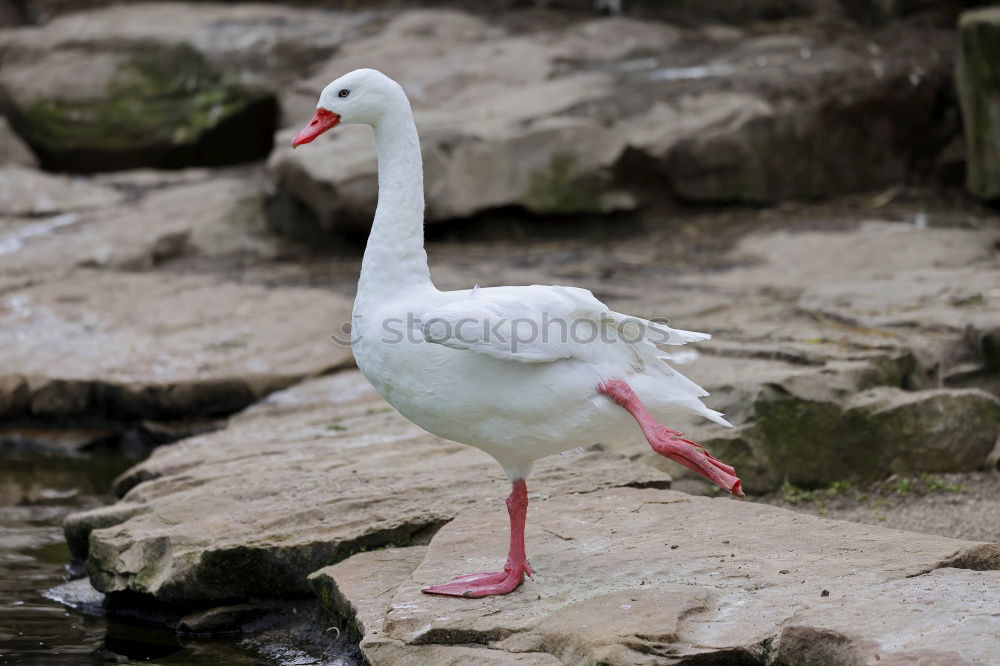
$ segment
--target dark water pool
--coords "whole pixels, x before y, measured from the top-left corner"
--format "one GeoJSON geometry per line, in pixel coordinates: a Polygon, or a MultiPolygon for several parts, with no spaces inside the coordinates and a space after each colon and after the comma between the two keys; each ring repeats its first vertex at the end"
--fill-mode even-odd
{"type": "Polygon", "coordinates": [[[51,598],[60,596],[50,591],[83,573],[69,569],[70,556],[63,537],[61,523],[67,513],[112,501],[108,491],[114,478],[141,458],[143,454],[126,455],[110,448],[81,453],[52,452],[36,449],[0,448],[0,664],[51,666],[148,660],[162,665],[324,664],[348,666],[357,660],[333,649],[324,654],[322,641],[300,629],[283,628],[249,636],[237,636],[218,639],[181,639],[171,630],[104,618],[98,605],[92,604],[83,612],[69,608],[51,598]]]}

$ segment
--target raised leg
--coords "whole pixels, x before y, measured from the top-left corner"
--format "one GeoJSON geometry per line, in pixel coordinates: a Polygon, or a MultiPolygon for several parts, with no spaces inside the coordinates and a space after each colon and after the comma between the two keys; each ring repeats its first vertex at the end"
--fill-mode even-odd
{"type": "Polygon", "coordinates": [[[507,560],[502,571],[474,573],[459,577],[448,583],[422,588],[424,593],[473,598],[494,595],[506,594],[517,588],[523,581],[525,575],[531,576],[533,572],[526,559],[524,533],[528,502],[526,484],[522,478],[513,482],[512,492],[506,500],[510,521],[510,544],[507,560]]]}
{"type": "Polygon", "coordinates": [[[597,391],[612,398],[617,404],[627,410],[637,422],[650,445],[658,453],[694,471],[736,496],[743,497],[740,479],[736,477],[734,468],[723,463],[709,454],[704,448],[697,444],[681,437],[683,433],[668,428],[657,422],[648,411],[626,381],[615,379],[597,385],[597,391]]]}

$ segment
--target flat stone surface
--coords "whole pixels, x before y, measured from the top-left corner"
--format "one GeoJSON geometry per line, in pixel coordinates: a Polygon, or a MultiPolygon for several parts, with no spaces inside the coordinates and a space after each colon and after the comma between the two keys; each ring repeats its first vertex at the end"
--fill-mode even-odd
{"type": "Polygon", "coordinates": [[[970,316],[994,312],[1000,307],[1000,289],[995,288],[1000,274],[1000,260],[994,260],[991,270],[975,267],[949,269],[929,268],[884,275],[863,281],[854,280],[814,287],[804,294],[800,304],[803,308],[863,326],[921,326],[962,330],[970,316]]]}
{"type": "Polygon", "coordinates": [[[383,630],[383,622],[390,603],[398,588],[407,581],[426,556],[427,546],[412,546],[404,548],[387,548],[356,554],[343,561],[315,572],[309,580],[325,611],[334,617],[346,620],[361,639],[361,649],[371,664],[425,663],[462,665],[467,664],[564,664],[558,658],[546,653],[517,654],[480,645],[411,645],[386,637],[383,630]]]}
{"type": "Polygon", "coordinates": [[[385,613],[397,587],[406,581],[426,556],[427,546],[412,546],[403,548],[384,548],[356,554],[338,563],[315,572],[309,576],[310,584],[326,611],[348,620],[362,637],[377,636],[381,633],[385,613]]]}
{"type": "MultiPolygon", "coordinates": [[[[665,490],[614,488],[578,495],[553,497],[530,504],[527,525],[528,555],[537,575],[508,596],[465,600],[424,595],[419,588],[467,572],[495,567],[505,551],[502,512],[494,508],[464,512],[434,536],[423,563],[396,592],[384,621],[384,635],[401,654],[430,645],[464,643],[517,653],[548,653],[565,663],[670,664],[712,654],[747,663],[764,663],[777,635],[779,654],[791,653],[796,626],[844,636],[851,649],[871,659],[929,658],[943,651],[965,663],[989,663],[1000,644],[996,632],[987,631],[1000,607],[995,591],[1000,572],[934,568],[960,552],[978,547],[974,543],[816,518],[757,504],[692,496],[665,490]],[[943,605],[919,602],[949,596],[943,605]]],[[[858,663],[838,658],[823,663],[858,663]]]]}
{"type": "MultiPolygon", "coordinates": [[[[502,505],[510,486],[493,460],[476,449],[432,437],[406,421],[380,399],[357,372],[350,371],[294,387],[233,418],[227,430],[191,438],[161,449],[121,477],[116,489],[125,496],[120,504],[69,517],[66,528],[76,551],[89,539],[88,569],[95,587],[106,593],[139,592],[165,603],[203,606],[219,600],[297,595],[309,592],[307,576],[360,550],[424,540],[466,507],[502,505]]],[[[553,457],[540,462],[532,478],[535,496],[591,491],[610,486],[667,486],[669,476],[612,454],[590,453],[572,457],[553,457]]]]}
{"type": "Polygon", "coordinates": [[[114,189],[81,179],[45,173],[27,167],[7,166],[0,169],[0,218],[10,216],[40,216],[106,207],[119,203],[124,197],[114,189]]]}
{"type": "Polygon", "coordinates": [[[863,221],[849,229],[791,229],[748,235],[742,238],[729,254],[733,269],[718,273],[718,283],[732,286],[763,287],[775,285],[803,289],[836,282],[860,281],[930,267],[957,268],[975,264],[985,266],[996,265],[996,252],[990,247],[1000,236],[1000,231],[994,228],[968,229],[932,225],[948,223],[948,219],[939,220],[932,214],[925,214],[925,226],[919,227],[913,220],[892,222],[875,218],[863,221]]]}
{"type": "Polygon", "coordinates": [[[952,568],[942,568],[911,579],[895,580],[879,586],[858,589],[849,599],[831,597],[832,603],[799,610],[782,629],[776,644],[776,655],[786,663],[988,664],[993,660],[1000,642],[997,630],[997,590],[1000,585],[1000,571],[976,571],[952,568]]]}
{"type": "Polygon", "coordinates": [[[207,277],[173,275],[168,281],[155,274],[105,273],[82,271],[66,279],[0,295],[0,366],[0,413],[7,417],[62,417],[109,415],[125,418],[225,413],[239,409],[299,379],[354,363],[349,348],[334,345],[328,337],[341,321],[350,321],[350,300],[320,289],[262,287],[227,283],[207,277]]]}
{"type": "Polygon", "coordinates": [[[252,178],[214,177],[195,171],[196,182],[171,183],[171,176],[136,173],[120,175],[113,181],[116,187],[137,192],[128,203],[121,203],[116,190],[106,187],[116,198],[100,202],[100,210],[70,213],[37,219],[0,219],[0,278],[27,284],[55,279],[69,274],[78,268],[105,268],[123,270],[144,270],[159,267],[173,260],[188,258],[213,259],[236,257],[264,260],[276,254],[275,240],[265,235],[259,191],[252,178]]]}

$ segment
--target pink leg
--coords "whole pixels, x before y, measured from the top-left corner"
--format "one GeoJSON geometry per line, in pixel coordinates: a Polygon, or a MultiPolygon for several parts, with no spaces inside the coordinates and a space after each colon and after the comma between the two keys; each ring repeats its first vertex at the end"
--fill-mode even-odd
{"type": "Polygon", "coordinates": [[[618,405],[629,411],[640,427],[647,440],[656,452],[694,471],[736,496],[744,497],[740,480],[735,475],[735,470],[712,456],[701,446],[681,437],[682,433],[668,428],[657,422],[640,401],[638,397],[625,381],[616,379],[597,385],[597,391],[612,398],[618,405]]]}
{"type": "Polygon", "coordinates": [[[508,557],[502,572],[480,572],[459,577],[448,583],[422,588],[424,593],[473,598],[494,595],[506,594],[517,588],[523,581],[525,574],[531,576],[533,572],[526,559],[524,533],[528,502],[526,484],[522,478],[513,482],[512,491],[506,501],[510,519],[510,544],[508,557]]]}

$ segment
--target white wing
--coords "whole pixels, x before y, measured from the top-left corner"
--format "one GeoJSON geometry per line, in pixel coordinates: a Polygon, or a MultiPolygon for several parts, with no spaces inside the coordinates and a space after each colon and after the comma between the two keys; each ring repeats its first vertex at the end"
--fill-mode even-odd
{"type": "Polygon", "coordinates": [[[664,324],[611,311],[588,290],[570,287],[535,286],[483,288],[464,293],[453,302],[426,312],[420,317],[421,329],[427,342],[483,354],[494,358],[527,363],[547,363],[570,358],[586,361],[620,361],[635,372],[666,375],[686,393],[692,396],[708,395],[705,391],[663,363],[657,344],[677,345],[711,339],[709,334],[674,329],[664,324]]]}

